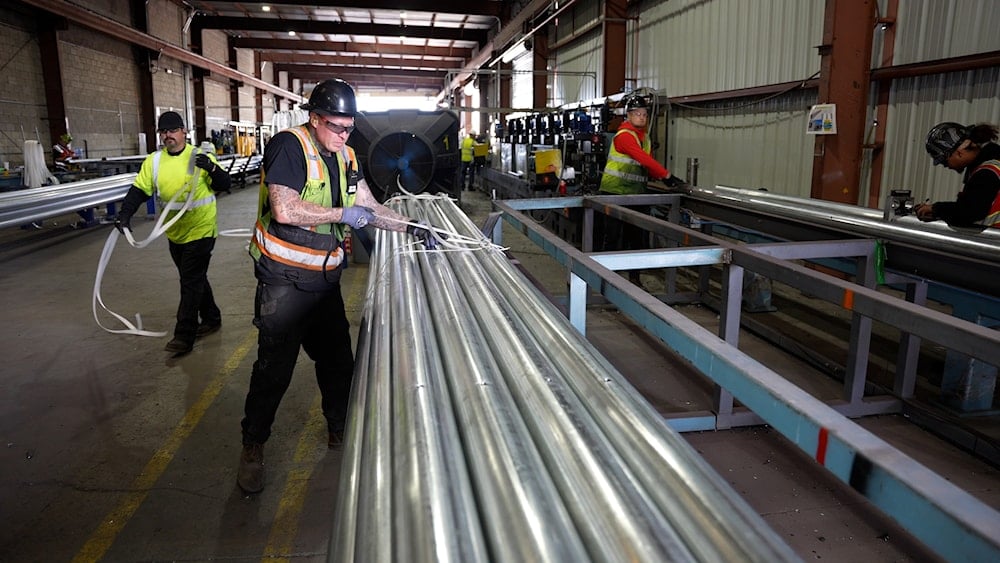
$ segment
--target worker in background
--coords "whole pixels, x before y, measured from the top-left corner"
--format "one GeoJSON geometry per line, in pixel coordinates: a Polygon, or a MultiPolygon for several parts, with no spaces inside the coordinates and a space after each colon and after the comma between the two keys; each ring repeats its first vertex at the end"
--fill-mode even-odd
{"type": "Polygon", "coordinates": [[[461,177],[462,190],[472,190],[475,177],[474,162],[474,147],[476,141],[473,135],[469,132],[463,139],[461,146],[461,158],[462,162],[461,177]]]}
{"type": "Polygon", "coordinates": [[[965,126],[952,122],[943,122],[934,126],[927,135],[925,146],[935,165],[942,165],[963,175],[963,188],[954,201],[927,202],[914,206],[914,212],[921,221],[945,220],[951,226],[980,228],[991,227],[1000,228],[1000,146],[995,143],[998,138],[998,127],[991,124],[982,124],[965,126]]]}
{"type": "Polygon", "coordinates": [[[317,84],[303,108],[309,112],[307,123],[276,133],[265,146],[259,215],[250,246],[257,281],[254,322],[259,330],[257,359],[252,370],[242,423],[242,447],[236,483],[248,494],[264,489],[263,444],[268,440],[277,409],[290,382],[301,347],[314,362],[328,433],[328,448],[342,446],[354,366],[353,349],[339,281],[347,264],[343,244],[347,228],[362,229],[367,225],[412,234],[428,249],[435,248],[436,238],[427,222],[416,222],[380,204],[371,193],[353,149],[346,145],[355,123],[356,101],[354,89],[342,80],[334,79],[317,84]]]}
{"type": "MultiPolygon", "coordinates": [[[[651,156],[652,148],[647,129],[651,104],[648,97],[630,94],[625,100],[626,119],[621,124],[612,141],[600,184],[599,195],[624,195],[646,193],[648,180],[663,180],[670,188],[682,185],[684,181],[677,178],[651,156]]],[[[597,251],[648,249],[646,230],[601,215],[595,223],[594,246],[597,251]]],[[[633,270],[628,273],[632,283],[639,283],[639,271],[633,270]]],[[[633,207],[636,211],[649,213],[649,206],[633,207]]]]}
{"type": "Polygon", "coordinates": [[[218,233],[215,192],[229,191],[230,175],[217,164],[214,154],[206,154],[186,141],[187,130],[179,113],[168,111],[160,115],[156,126],[162,148],[146,157],[132,185],[126,195],[114,226],[124,234],[124,229],[131,229],[131,218],[142,204],[155,194],[168,221],[189,198],[189,189],[194,191],[189,207],[177,221],[166,230],[170,254],[179,274],[181,292],[173,338],[165,345],[165,350],[179,356],[190,353],[196,339],[213,333],[221,327],[221,312],[215,301],[207,273],[218,233]]]}

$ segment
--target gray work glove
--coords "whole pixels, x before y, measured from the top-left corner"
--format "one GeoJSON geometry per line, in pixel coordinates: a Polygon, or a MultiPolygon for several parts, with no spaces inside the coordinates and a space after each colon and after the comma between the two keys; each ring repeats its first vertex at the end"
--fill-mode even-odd
{"type": "Polygon", "coordinates": [[[343,207],[341,223],[348,225],[353,228],[358,229],[364,228],[365,226],[374,221],[375,217],[372,209],[367,207],[359,206],[343,207]]]}

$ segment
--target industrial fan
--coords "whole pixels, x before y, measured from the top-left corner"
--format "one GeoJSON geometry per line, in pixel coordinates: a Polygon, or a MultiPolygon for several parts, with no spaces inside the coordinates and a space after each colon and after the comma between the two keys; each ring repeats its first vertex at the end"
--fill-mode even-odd
{"type": "Polygon", "coordinates": [[[385,188],[397,186],[410,193],[422,193],[433,178],[435,167],[434,155],[430,146],[415,134],[404,132],[394,132],[383,136],[375,142],[368,157],[367,174],[371,181],[383,188],[383,191],[393,191],[385,188]]]}
{"type": "Polygon", "coordinates": [[[377,199],[383,201],[403,190],[412,193],[447,193],[458,197],[460,193],[457,182],[458,171],[461,164],[458,139],[459,121],[457,114],[446,110],[428,112],[413,110],[392,110],[385,112],[362,112],[356,116],[356,127],[348,142],[355,150],[362,164],[367,181],[377,199]]]}

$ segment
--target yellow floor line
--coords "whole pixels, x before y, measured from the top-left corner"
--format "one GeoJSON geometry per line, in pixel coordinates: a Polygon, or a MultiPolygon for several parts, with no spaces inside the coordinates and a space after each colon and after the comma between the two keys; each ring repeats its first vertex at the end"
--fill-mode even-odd
{"type": "Polygon", "coordinates": [[[256,344],[257,330],[251,330],[230,357],[218,375],[212,379],[195,404],[189,408],[184,417],[165,442],[154,454],[143,470],[131,485],[132,492],[125,497],[116,509],[109,513],[74,558],[73,562],[91,562],[100,560],[110,548],[121,531],[145,499],[149,490],[161,476],[183,442],[191,433],[214,400],[221,391],[230,377],[238,368],[249,351],[256,344]]]}
{"type": "MultiPolygon", "coordinates": [[[[289,556],[293,551],[307,491],[313,471],[321,457],[315,454],[317,436],[323,437],[326,422],[321,410],[321,396],[317,394],[315,401],[311,407],[308,421],[300,435],[294,456],[292,469],[290,470],[281,495],[277,513],[272,523],[262,560],[268,563],[289,562],[289,556]]],[[[346,308],[351,311],[364,296],[360,286],[367,281],[367,269],[358,268],[352,272],[344,296],[346,308]]]]}
{"type": "Polygon", "coordinates": [[[289,561],[288,554],[292,553],[299,522],[311,477],[319,458],[315,453],[317,438],[323,436],[326,422],[321,409],[321,398],[318,394],[309,411],[309,418],[301,433],[294,456],[293,463],[281,495],[277,512],[273,521],[262,559],[270,563],[289,561]]]}

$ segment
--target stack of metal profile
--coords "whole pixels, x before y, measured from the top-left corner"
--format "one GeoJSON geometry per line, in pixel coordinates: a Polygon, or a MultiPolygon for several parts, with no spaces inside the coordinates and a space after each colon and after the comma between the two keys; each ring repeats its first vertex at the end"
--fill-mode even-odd
{"type": "MultiPolygon", "coordinates": [[[[503,252],[486,243],[474,250],[424,252],[407,234],[380,231],[372,255],[368,297],[360,334],[336,516],[329,551],[330,561],[774,561],[799,560],[794,553],[622,377],[510,263],[503,252]]],[[[482,238],[478,230],[450,199],[420,199],[396,203],[400,211],[455,233],[482,238]]]]}

